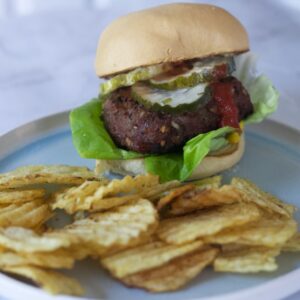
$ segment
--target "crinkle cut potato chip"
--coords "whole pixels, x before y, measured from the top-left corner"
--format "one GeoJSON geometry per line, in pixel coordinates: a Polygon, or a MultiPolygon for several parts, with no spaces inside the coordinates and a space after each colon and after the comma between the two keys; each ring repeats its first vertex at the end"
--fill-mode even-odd
{"type": "Polygon", "coordinates": [[[247,245],[233,243],[229,243],[227,244],[222,244],[220,249],[223,253],[230,252],[234,251],[241,250],[249,249],[249,246],[247,245]]]}
{"type": "Polygon", "coordinates": [[[87,211],[92,212],[103,211],[123,205],[129,202],[134,200],[138,200],[141,196],[135,194],[117,197],[101,198],[97,198],[90,196],[83,196],[89,186],[99,182],[86,182],[78,188],[73,188],[69,191],[64,193],[58,193],[54,196],[54,200],[51,204],[52,209],[60,208],[65,210],[69,214],[74,214],[81,211],[87,211]],[[83,191],[83,195],[80,192],[81,187],[83,191]]]}
{"type": "Polygon", "coordinates": [[[19,203],[28,202],[44,198],[46,193],[44,189],[21,190],[16,190],[12,189],[10,190],[0,191],[0,204],[14,204],[19,203]]]}
{"type": "Polygon", "coordinates": [[[106,210],[126,203],[132,198],[136,198],[144,192],[159,184],[158,177],[153,175],[148,174],[146,175],[140,175],[135,177],[127,176],[122,179],[115,179],[108,183],[104,181],[102,182],[85,182],[81,185],[70,189],[62,193],[57,193],[54,198],[52,205],[52,209],[59,208],[64,209],[67,213],[72,214],[81,210],[88,210],[97,211],[106,210]],[[123,197],[112,197],[120,194],[121,193],[129,193],[132,195],[127,195],[127,199],[123,194],[123,197]],[[104,198],[113,198],[113,200],[107,200],[104,198]]]}
{"type": "Polygon", "coordinates": [[[267,210],[271,213],[274,212],[288,217],[292,217],[292,216],[295,211],[295,207],[291,205],[285,203],[270,194],[265,192],[260,189],[253,183],[248,180],[236,177],[232,179],[231,184],[239,189],[240,189],[242,198],[245,201],[254,203],[260,207],[267,210]]]}
{"type": "Polygon", "coordinates": [[[128,195],[126,196],[118,197],[104,198],[94,202],[89,210],[89,212],[99,212],[104,211],[124,205],[130,202],[138,200],[141,197],[138,195],[128,195]]]}
{"type": "Polygon", "coordinates": [[[187,254],[192,252],[202,247],[203,243],[200,241],[196,241],[188,244],[180,245],[172,245],[159,241],[154,241],[145,245],[144,245],[120,252],[114,255],[105,258],[101,260],[102,265],[112,273],[114,277],[120,278],[157,267],[167,263],[173,259],[187,254]]]}
{"type": "Polygon", "coordinates": [[[272,272],[270,271],[275,271],[278,267],[274,258],[281,253],[279,248],[273,248],[253,247],[234,251],[230,251],[225,253],[221,253],[214,261],[214,270],[218,272],[248,273],[255,273],[263,271],[272,272]]]}
{"type": "Polygon", "coordinates": [[[140,288],[153,292],[163,292],[177,290],[185,285],[199,274],[208,264],[213,264],[215,270],[221,272],[253,273],[263,271],[273,271],[277,269],[275,258],[282,251],[300,251],[300,238],[293,215],[295,208],[264,192],[249,181],[239,178],[234,178],[231,184],[221,186],[221,177],[217,176],[187,183],[172,181],[160,184],[158,176],[149,174],[112,180],[96,178],[88,168],[64,166],[30,166],[0,175],[0,270],[30,279],[50,293],[59,294],[81,295],[83,290],[77,281],[53,271],[52,269],[71,269],[76,261],[89,257],[95,259],[116,278],[128,286],[140,288]],[[56,207],[71,215],[73,222],[59,229],[52,228],[46,222],[52,215],[56,215],[56,207]],[[49,183],[61,184],[61,190],[48,195],[44,189],[29,186],[49,183]]]}
{"type": "Polygon", "coordinates": [[[199,211],[193,214],[162,220],[158,229],[157,234],[160,239],[168,243],[175,244],[181,244],[185,243],[214,234],[226,228],[242,225],[259,219],[261,216],[259,209],[254,204],[240,203],[230,204],[215,208],[199,211]]]}
{"type": "Polygon", "coordinates": [[[158,211],[162,210],[165,206],[169,205],[172,201],[177,200],[175,199],[188,191],[193,191],[195,188],[195,186],[191,184],[186,184],[188,185],[184,185],[171,190],[169,192],[166,196],[162,198],[158,201],[157,206],[158,211]]]}
{"type": "Polygon", "coordinates": [[[65,294],[77,296],[83,295],[84,291],[79,282],[75,279],[64,275],[54,271],[46,270],[41,268],[30,266],[15,266],[11,267],[2,268],[4,272],[12,274],[21,276],[31,280],[51,294],[65,294]]]}
{"type": "Polygon", "coordinates": [[[300,252],[300,234],[298,231],[293,237],[286,242],[282,249],[283,251],[290,252],[300,252]]]}
{"type": "Polygon", "coordinates": [[[220,188],[214,188],[202,190],[196,189],[191,191],[184,194],[179,197],[173,202],[169,211],[169,215],[180,215],[195,211],[199,209],[226,204],[230,204],[234,203],[239,202],[241,198],[238,189],[232,186],[225,185],[220,188]]]}
{"type": "Polygon", "coordinates": [[[143,197],[151,201],[155,202],[161,198],[164,197],[167,192],[174,188],[181,186],[183,184],[179,181],[175,180],[166,182],[156,185],[144,190],[141,194],[143,197]]]}
{"type": "Polygon", "coordinates": [[[205,242],[209,243],[220,244],[234,243],[248,245],[254,245],[270,247],[281,247],[286,244],[287,241],[294,236],[297,231],[297,224],[294,220],[275,214],[264,213],[261,219],[255,221],[239,227],[233,227],[220,232],[215,235],[209,236],[205,238],[205,242]]]}
{"type": "Polygon", "coordinates": [[[41,224],[37,226],[31,228],[34,232],[41,235],[47,231],[48,231],[49,227],[48,225],[44,223],[45,224],[41,224]]]}
{"type": "Polygon", "coordinates": [[[38,165],[34,166],[29,166],[18,168],[13,171],[6,173],[1,174],[0,179],[0,190],[4,190],[12,188],[21,188],[25,186],[37,184],[44,184],[48,183],[55,184],[73,184],[75,185],[80,184],[86,180],[90,180],[95,179],[95,174],[86,167],[80,167],[61,165],[53,165],[49,166],[38,165]]]}
{"type": "Polygon", "coordinates": [[[72,214],[78,211],[87,210],[91,207],[92,203],[90,200],[93,198],[91,197],[98,188],[106,184],[105,181],[86,181],[77,187],[73,187],[64,191],[56,193],[53,198],[51,205],[52,209],[57,209],[55,208],[64,209],[68,214],[72,214]]]}
{"type": "Polygon", "coordinates": [[[122,179],[114,179],[108,184],[97,189],[92,196],[97,199],[103,198],[109,196],[116,195],[120,193],[132,193],[134,192],[138,194],[142,194],[142,193],[150,188],[159,184],[159,177],[151,174],[147,174],[145,175],[139,175],[135,177],[126,176],[122,179]]]}
{"type": "Polygon", "coordinates": [[[94,245],[100,252],[107,252],[110,248],[119,247],[129,247],[136,244],[139,239],[144,240],[145,235],[151,235],[158,226],[158,216],[156,210],[150,201],[144,199],[140,199],[135,202],[116,208],[115,209],[105,213],[97,213],[93,214],[88,218],[76,221],[61,231],[77,236],[83,243],[88,243],[94,245]]]}
{"type": "Polygon", "coordinates": [[[19,227],[9,227],[7,228],[0,228],[0,246],[18,252],[50,252],[62,248],[66,248],[70,246],[79,242],[78,238],[72,235],[61,232],[51,232],[40,235],[36,233],[32,230],[19,227]]]}
{"type": "Polygon", "coordinates": [[[214,248],[200,249],[186,255],[178,257],[165,264],[155,268],[134,274],[125,277],[121,279],[122,282],[131,287],[136,287],[145,289],[152,292],[164,292],[177,290],[185,285],[198,275],[204,268],[212,262],[218,253],[218,249],[214,248]]]}
{"type": "Polygon", "coordinates": [[[32,228],[37,227],[41,225],[47,221],[52,215],[48,205],[42,200],[37,200],[18,204],[11,204],[4,208],[0,210],[0,227],[17,226],[28,228],[32,228]]]}
{"type": "Polygon", "coordinates": [[[6,251],[0,254],[0,269],[2,268],[14,266],[20,266],[29,265],[42,267],[49,268],[60,269],[62,268],[67,269],[71,269],[74,265],[76,259],[72,256],[72,252],[65,251],[61,250],[56,251],[47,253],[48,252],[34,253],[35,254],[22,252],[18,253],[6,251]]]}
{"type": "Polygon", "coordinates": [[[214,176],[206,178],[205,178],[198,180],[189,182],[195,185],[199,188],[204,189],[211,189],[216,188],[216,189],[220,187],[221,185],[222,180],[222,176],[214,176]]]}

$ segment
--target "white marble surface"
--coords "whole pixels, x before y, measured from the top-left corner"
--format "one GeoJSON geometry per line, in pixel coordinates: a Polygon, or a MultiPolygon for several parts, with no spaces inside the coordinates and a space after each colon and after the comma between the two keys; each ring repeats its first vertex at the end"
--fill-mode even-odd
{"type": "MultiPolygon", "coordinates": [[[[95,75],[93,65],[98,36],[105,25],[116,16],[141,8],[172,1],[136,0],[127,1],[106,1],[105,10],[93,10],[76,7],[72,9],[52,10],[51,12],[43,11],[37,14],[0,19],[0,135],[29,121],[51,114],[73,108],[97,95],[99,80],[95,75]]],[[[228,0],[226,1],[206,1],[223,6],[239,18],[248,30],[250,38],[252,51],[256,52],[259,56],[259,69],[270,77],[282,95],[279,110],[271,117],[300,130],[300,102],[298,94],[300,89],[300,0],[268,0],[262,1],[228,0]]],[[[300,299],[299,294],[289,299],[300,299]]]]}
{"type": "MultiPolygon", "coordinates": [[[[114,2],[105,10],[92,11],[78,8],[66,10],[46,12],[22,17],[18,16],[0,20],[0,135],[31,120],[71,108],[84,102],[97,95],[99,80],[94,73],[93,63],[98,35],[106,24],[112,19],[121,14],[143,7],[170,1],[126,1],[126,5],[114,2]]],[[[300,129],[300,103],[298,95],[300,80],[300,8],[293,6],[300,2],[279,0],[259,1],[227,0],[229,1],[209,1],[224,6],[241,20],[248,30],[250,37],[252,50],[260,56],[259,64],[260,70],[268,74],[272,79],[282,95],[279,110],[272,117],[300,129]]]]}

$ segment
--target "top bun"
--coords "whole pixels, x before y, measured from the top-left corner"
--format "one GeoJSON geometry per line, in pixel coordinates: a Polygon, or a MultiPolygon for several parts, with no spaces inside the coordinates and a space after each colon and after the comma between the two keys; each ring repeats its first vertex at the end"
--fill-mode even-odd
{"type": "Polygon", "coordinates": [[[117,19],[108,26],[101,35],[97,50],[96,63],[96,74],[101,77],[112,75],[142,66],[146,66],[166,62],[173,62],[196,58],[202,58],[210,56],[231,53],[239,53],[249,50],[249,46],[247,32],[240,22],[233,16],[222,8],[216,6],[204,4],[177,3],[164,5],[132,13],[117,19]]]}

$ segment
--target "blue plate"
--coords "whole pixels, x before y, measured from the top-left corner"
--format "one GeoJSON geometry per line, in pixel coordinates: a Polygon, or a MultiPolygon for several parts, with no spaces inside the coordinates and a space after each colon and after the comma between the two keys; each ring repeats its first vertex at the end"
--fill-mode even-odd
{"type": "MultiPolygon", "coordinates": [[[[253,299],[254,297],[270,299],[279,299],[295,292],[299,289],[300,267],[300,254],[284,254],[279,257],[279,269],[272,273],[261,273],[253,275],[239,275],[216,273],[208,269],[183,290],[172,293],[156,295],[150,294],[140,290],[127,288],[112,279],[93,262],[88,261],[78,264],[71,274],[79,279],[87,289],[87,296],[99,299],[149,299],[153,300],[202,299],[253,299]]],[[[240,163],[231,170],[224,173],[226,179],[236,176],[246,177],[253,181],[264,189],[299,207],[300,203],[300,135],[298,131],[272,121],[266,121],[262,124],[249,126],[246,131],[246,152],[240,163]]],[[[24,165],[33,164],[59,164],[84,165],[93,168],[95,163],[91,160],[85,160],[80,158],[74,149],[68,124],[68,113],[63,113],[42,119],[21,127],[5,135],[0,138],[0,172],[5,172],[24,165]]],[[[53,299],[38,289],[4,275],[0,275],[0,294],[10,299],[53,299]]],[[[60,297],[57,299],[71,299],[71,297],[60,297]]],[[[300,222],[300,214],[296,213],[296,217],[300,222]]]]}

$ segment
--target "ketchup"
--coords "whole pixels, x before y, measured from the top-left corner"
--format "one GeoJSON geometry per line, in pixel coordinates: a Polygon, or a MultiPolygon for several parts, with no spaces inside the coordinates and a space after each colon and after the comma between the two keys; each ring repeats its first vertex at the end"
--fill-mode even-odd
{"type": "Polygon", "coordinates": [[[219,116],[221,117],[220,126],[221,127],[229,126],[235,128],[239,128],[239,112],[233,98],[233,84],[230,82],[215,82],[211,84],[212,90],[212,95],[217,104],[219,116]]]}

